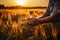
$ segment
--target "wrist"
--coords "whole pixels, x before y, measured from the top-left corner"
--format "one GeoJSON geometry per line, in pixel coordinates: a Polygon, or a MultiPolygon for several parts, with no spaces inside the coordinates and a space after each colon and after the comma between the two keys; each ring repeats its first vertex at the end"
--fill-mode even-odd
{"type": "Polygon", "coordinates": [[[42,24],[43,22],[43,20],[42,19],[38,19],[39,22],[37,23],[42,24]]]}

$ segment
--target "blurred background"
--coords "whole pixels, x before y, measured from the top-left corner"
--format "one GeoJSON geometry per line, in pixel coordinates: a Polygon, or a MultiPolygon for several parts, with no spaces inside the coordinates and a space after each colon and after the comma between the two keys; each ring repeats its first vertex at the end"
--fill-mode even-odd
{"type": "Polygon", "coordinates": [[[48,1],[50,0],[2,0],[4,1],[0,0],[0,40],[57,40],[57,33],[58,31],[52,23],[46,23],[35,26],[31,26],[27,25],[27,23],[28,19],[35,18],[39,18],[44,15],[44,14],[46,11],[48,5],[48,1]]]}

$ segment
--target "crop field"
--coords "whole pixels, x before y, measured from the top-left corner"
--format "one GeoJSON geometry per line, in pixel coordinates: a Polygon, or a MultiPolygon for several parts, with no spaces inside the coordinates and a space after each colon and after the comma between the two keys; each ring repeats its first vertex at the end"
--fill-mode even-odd
{"type": "Polygon", "coordinates": [[[57,34],[58,30],[56,29],[52,23],[46,23],[35,26],[31,26],[27,25],[27,21],[32,18],[39,18],[44,15],[44,14],[46,11],[46,9],[0,9],[0,40],[56,40],[57,38],[57,34]]]}

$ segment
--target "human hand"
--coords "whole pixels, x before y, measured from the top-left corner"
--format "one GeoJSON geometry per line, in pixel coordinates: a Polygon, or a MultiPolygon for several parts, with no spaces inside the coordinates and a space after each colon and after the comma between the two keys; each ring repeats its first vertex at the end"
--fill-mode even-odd
{"type": "Polygon", "coordinates": [[[39,20],[35,18],[31,18],[33,19],[28,20],[27,24],[31,26],[35,26],[39,24],[39,20]]]}

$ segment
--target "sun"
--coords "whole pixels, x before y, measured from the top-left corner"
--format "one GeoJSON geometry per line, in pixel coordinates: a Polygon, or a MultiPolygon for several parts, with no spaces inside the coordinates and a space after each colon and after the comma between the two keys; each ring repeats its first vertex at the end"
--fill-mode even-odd
{"type": "Polygon", "coordinates": [[[25,4],[25,0],[17,0],[18,5],[24,5],[25,4]]]}

